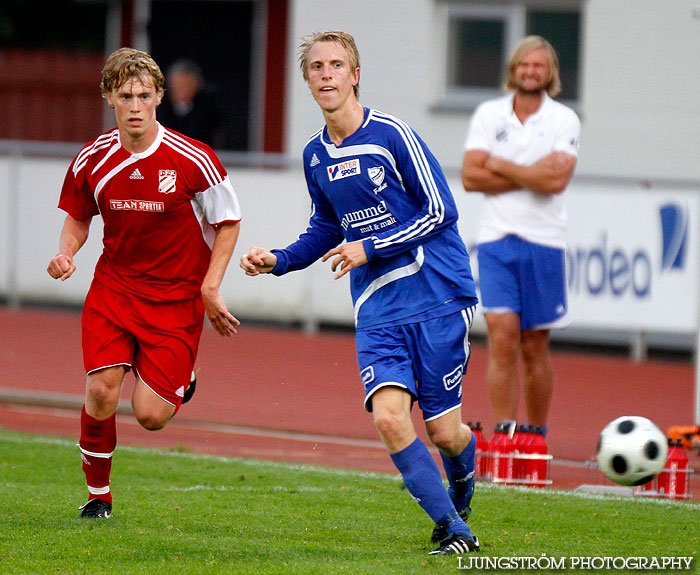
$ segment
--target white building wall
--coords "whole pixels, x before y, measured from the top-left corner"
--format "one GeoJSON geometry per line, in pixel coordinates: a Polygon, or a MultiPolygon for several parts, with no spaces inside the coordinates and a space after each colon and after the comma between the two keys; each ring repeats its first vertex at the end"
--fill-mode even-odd
{"type": "MultiPolygon", "coordinates": [[[[696,241],[700,218],[700,188],[690,186],[671,188],[631,180],[623,182],[600,179],[590,182],[575,180],[566,196],[569,208],[570,298],[574,329],[594,330],[602,334],[610,330],[692,334],[697,326],[700,273],[700,244],[696,241]],[[673,220],[662,219],[662,208],[676,212],[673,220]]],[[[329,263],[317,262],[308,270],[279,277],[267,276],[249,278],[238,268],[238,260],[252,245],[279,249],[294,241],[308,223],[310,203],[301,169],[243,169],[230,166],[226,167],[240,200],[243,216],[239,241],[221,290],[232,312],[241,319],[299,322],[312,326],[320,322],[353,325],[353,312],[347,276],[335,281],[329,263]]],[[[85,299],[101,249],[101,217],[93,218],[89,240],[76,256],[77,272],[65,282],[51,279],[45,267],[56,252],[64,214],[57,206],[60,188],[71,158],[9,157],[0,155],[0,204],[6,208],[3,212],[4,235],[0,239],[1,299],[79,305],[85,299]]],[[[459,228],[473,258],[482,195],[463,193],[455,196],[460,215],[459,228]]],[[[448,179],[452,190],[459,186],[458,178],[448,179]]],[[[483,330],[483,318],[478,315],[476,329],[483,330]]],[[[478,278],[478,267],[474,259],[473,269],[478,278]]]]}
{"type": "Polygon", "coordinates": [[[290,45],[296,49],[290,54],[289,75],[288,127],[286,149],[293,157],[300,157],[307,138],[323,125],[323,118],[303,79],[297,63],[297,47],[301,37],[316,31],[341,29],[353,35],[360,51],[361,63],[360,100],[362,104],[396,116],[407,122],[426,140],[436,153],[439,148],[438,135],[444,138],[446,157],[437,156],[443,162],[451,156],[453,166],[462,153],[455,153],[466,128],[466,116],[447,122],[451,134],[446,134],[444,130],[446,118],[433,116],[430,111],[435,96],[431,67],[435,66],[431,46],[436,41],[433,36],[434,4],[431,0],[388,0],[378,1],[364,0],[348,2],[337,0],[293,0],[290,32],[290,45]]]}
{"type": "MultiPolygon", "coordinates": [[[[643,249],[655,263],[661,250],[658,229],[637,238],[627,247],[623,228],[617,232],[615,218],[582,217],[577,207],[594,198],[601,214],[607,212],[606,193],[616,202],[624,195],[620,209],[626,225],[633,225],[643,212],[657,227],[659,198],[645,193],[644,178],[697,180],[700,143],[700,114],[695,103],[700,91],[700,0],[589,0],[584,6],[584,43],[581,111],[583,130],[579,168],[570,194],[572,243],[593,252],[604,236],[612,249],[620,246],[633,255],[643,249]],[[587,231],[595,226],[605,226],[589,238],[576,230],[587,231]],[[628,176],[630,181],[612,184],[611,176],[628,176]]],[[[317,30],[341,28],[354,34],[362,56],[361,102],[403,118],[419,132],[444,166],[461,213],[460,228],[467,243],[472,243],[478,220],[479,195],[463,193],[458,175],[469,114],[436,111],[440,83],[442,46],[441,11],[445,4],[437,0],[293,0],[289,41],[296,48],[301,36],[317,30]]],[[[16,158],[4,154],[0,158],[0,226],[0,295],[12,294],[14,285],[21,298],[79,304],[85,296],[101,246],[97,221],[89,241],[77,258],[79,272],[65,284],[51,280],[44,269],[56,250],[63,216],[55,207],[69,158],[16,158]]],[[[298,70],[295,49],[290,53],[287,150],[295,165],[290,171],[230,169],[245,215],[235,260],[252,245],[279,248],[294,240],[307,224],[309,205],[299,158],[306,140],[324,121],[298,70]]],[[[245,278],[233,261],[223,291],[235,314],[250,318],[304,321],[310,318],[347,323],[353,318],[346,280],[334,282],[326,264],[315,263],[311,271],[279,278],[245,278]]],[[[597,296],[580,297],[577,323],[591,327],[689,332],[695,320],[657,322],[635,311],[617,326],[600,320],[620,319],[620,313],[607,313],[603,319],[594,315],[602,303],[617,311],[624,298],[615,295],[605,303],[597,296]]],[[[696,200],[686,201],[685,195],[695,198],[700,186],[691,182],[676,182],[682,195],[674,197],[674,187],[650,186],[688,209],[690,245],[696,246],[696,200]]],[[[695,317],[698,282],[694,266],[657,276],[654,286],[674,278],[691,286],[683,298],[690,319],[695,317]]]]}
{"type": "Polygon", "coordinates": [[[584,62],[581,155],[579,169],[586,173],[683,178],[697,178],[700,173],[698,158],[700,147],[700,114],[697,103],[700,92],[700,3],[692,0],[590,0],[587,5],[584,62]]]}
{"type": "MultiPolygon", "coordinates": [[[[696,158],[700,145],[700,115],[696,104],[700,91],[700,3],[695,0],[589,0],[583,4],[582,92],[579,112],[583,121],[579,173],[664,178],[697,178],[700,173],[696,158]]],[[[354,35],[362,57],[361,103],[402,118],[424,138],[447,172],[461,167],[462,147],[470,116],[469,112],[449,112],[437,109],[442,75],[444,30],[442,13],[446,4],[439,0],[293,0],[289,40],[296,50],[290,53],[287,152],[298,158],[308,137],[322,125],[322,116],[310,95],[298,69],[296,51],[300,37],[314,31],[340,28],[354,35]]]]}

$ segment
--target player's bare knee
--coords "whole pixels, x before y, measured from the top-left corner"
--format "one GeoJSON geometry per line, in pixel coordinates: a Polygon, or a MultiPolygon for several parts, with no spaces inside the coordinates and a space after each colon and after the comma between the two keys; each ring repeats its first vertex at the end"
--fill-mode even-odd
{"type": "Polygon", "coordinates": [[[138,423],[145,429],[151,431],[156,431],[164,428],[170,418],[164,418],[158,414],[150,413],[135,413],[138,423]]]}
{"type": "Polygon", "coordinates": [[[406,423],[403,421],[403,417],[388,410],[377,412],[374,413],[374,424],[380,434],[383,438],[392,438],[402,433],[406,423]]]}
{"type": "Polygon", "coordinates": [[[447,426],[442,427],[429,431],[429,436],[432,443],[442,452],[451,457],[459,455],[464,449],[468,443],[471,437],[471,433],[467,427],[462,425],[462,426],[455,428],[447,426]]]}
{"type": "Polygon", "coordinates": [[[441,451],[449,455],[458,453],[458,450],[460,442],[460,438],[453,433],[451,433],[445,430],[441,430],[430,435],[430,438],[433,444],[441,451]]]}
{"type": "Polygon", "coordinates": [[[90,383],[87,388],[87,403],[100,410],[113,409],[118,401],[118,395],[116,395],[113,387],[102,381],[97,380],[90,383]]]}

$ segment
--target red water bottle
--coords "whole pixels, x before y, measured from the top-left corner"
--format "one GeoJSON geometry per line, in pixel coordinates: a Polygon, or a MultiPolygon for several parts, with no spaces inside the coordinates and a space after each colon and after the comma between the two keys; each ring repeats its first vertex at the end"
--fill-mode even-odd
{"type": "Polygon", "coordinates": [[[489,450],[492,462],[491,475],[493,481],[499,483],[506,483],[512,479],[513,457],[514,448],[511,437],[512,428],[513,422],[500,422],[496,426],[494,435],[489,442],[489,450]]]}
{"type": "Polygon", "coordinates": [[[528,425],[524,424],[516,426],[512,440],[514,449],[513,460],[513,467],[512,476],[515,483],[522,483],[526,479],[526,475],[528,464],[527,453],[528,455],[528,445],[530,442],[530,430],[528,425]]]}
{"type": "Polygon", "coordinates": [[[471,422],[467,423],[476,438],[475,470],[475,479],[484,479],[486,476],[486,462],[487,460],[486,453],[488,449],[488,445],[483,432],[482,422],[478,421],[473,426],[471,422]]]}
{"type": "Polygon", "coordinates": [[[548,483],[547,478],[548,462],[550,458],[548,455],[548,449],[543,432],[541,427],[534,426],[530,430],[530,442],[528,448],[528,453],[530,456],[527,473],[528,484],[533,485],[538,487],[542,487],[548,483]]]}
{"type": "Polygon", "coordinates": [[[634,496],[653,497],[659,495],[656,487],[657,478],[655,478],[650,481],[646,483],[641,485],[635,486],[634,491],[634,496]]]}
{"type": "Polygon", "coordinates": [[[685,499],[689,497],[688,488],[689,477],[688,462],[688,458],[682,446],[682,440],[675,441],[669,440],[669,448],[668,455],[665,467],[658,477],[657,483],[659,496],[675,499],[685,499]]]}

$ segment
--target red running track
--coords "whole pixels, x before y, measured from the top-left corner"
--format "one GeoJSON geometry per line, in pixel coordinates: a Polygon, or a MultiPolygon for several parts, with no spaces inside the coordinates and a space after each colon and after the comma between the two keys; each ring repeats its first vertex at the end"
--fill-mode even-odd
{"type": "MultiPolygon", "coordinates": [[[[243,325],[232,339],[221,338],[210,327],[204,330],[198,361],[201,371],[196,395],[163,430],[151,433],[140,428],[129,414],[118,415],[119,443],[157,447],[181,446],[197,452],[262,459],[280,460],[393,473],[394,469],[363,406],[363,392],[356,365],[353,334],[323,333],[311,336],[295,330],[243,325]]],[[[553,351],[553,365],[556,381],[547,444],[555,459],[550,471],[555,487],[572,487],[582,483],[598,481],[598,474],[590,474],[582,463],[594,459],[598,433],[610,421],[624,414],[646,416],[664,430],[673,425],[693,423],[694,368],[690,363],[659,361],[634,362],[623,358],[553,351]]],[[[0,427],[76,438],[80,435],[78,409],[84,393],[79,314],[75,312],[0,308],[0,331],[3,343],[0,349],[0,427]]],[[[464,387],[463,420],[483,422],[488,437],[494,424],[485,387],[486,351],[483,345],[472,345],[472,355],[464,387]]],[[[694,499],[700,498],[700,478],[696,472],[690,481],[694,499]]],[[[128,375],[122,397],[128,402],[132,381],[128,375]]],[[[424,438],[419,409],[414,409],[414,419],[424,438]]],[[[700,457],[690,454],[691,468],[700,469],[700,457]]]]}

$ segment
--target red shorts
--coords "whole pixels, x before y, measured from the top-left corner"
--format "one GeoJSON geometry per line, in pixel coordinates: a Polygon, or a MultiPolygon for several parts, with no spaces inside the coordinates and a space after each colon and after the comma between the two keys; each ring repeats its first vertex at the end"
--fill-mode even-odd
{"type": "Polygon", "coordinates": [[[84,365],[88,374],[109,367],[121,365],[134,369],[137,377],[162,399],[178,408],[188,384],[197,354],[204,318],[204,307],[201,297],[175,302],[154,302],[116,292],[94,280],[85,301],[82,317],[82,338],[84,365]]]}

